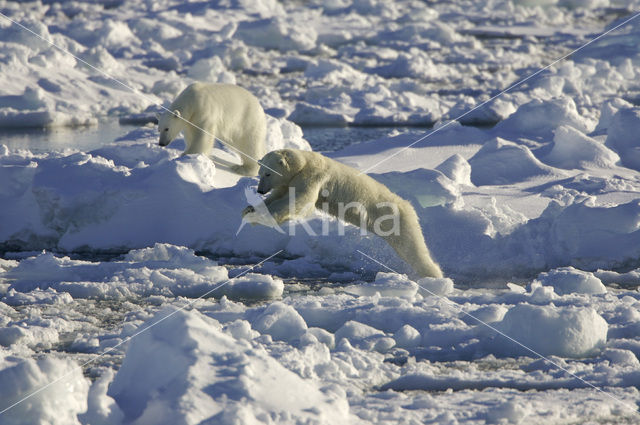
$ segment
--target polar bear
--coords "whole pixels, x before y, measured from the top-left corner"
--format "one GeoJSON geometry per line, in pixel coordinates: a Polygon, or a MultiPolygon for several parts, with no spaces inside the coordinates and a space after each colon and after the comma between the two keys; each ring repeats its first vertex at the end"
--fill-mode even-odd
{"type": "Polygon", "coordinates": [[[214,144],[214,136],[242,156],[242,165],[231,166],[233,171],[243,175],[256,175],[259,167],[257,160],[266,153],[266,116],[258,100],[248,91],[238,86],[227,84],[213,84],[197,82],[188,86],[173,102],[168,111],[158,116],[159,142],[160,146],[166,146],[174,140],[182,130],[187,145],[182,155],[197,153],[209,154],[214,144]]]}
{"type": "MultiPolygon", "coordinates": [[[[425,243],[417,215],[411,204],[390,191],[387,187],[357,170],[317,153],[292,149],[271,151],[260,160],[258,193],[263,194],[270,193],[264,202],[269,212],[278,224],[290,219],[306,215],[315,207],[343,220],[381,236],[414,270],[420,277],[443,277],[439,267],[432,259],[425,243]]],[[[242,213],[243,217],[256,210],[250,205],[242,213]]]]}

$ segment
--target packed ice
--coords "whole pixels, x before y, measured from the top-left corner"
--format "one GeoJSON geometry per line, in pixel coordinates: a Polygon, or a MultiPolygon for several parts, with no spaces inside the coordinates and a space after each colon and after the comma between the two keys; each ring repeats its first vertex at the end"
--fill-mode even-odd
{"type": "MultiPolygon", "coordinates": [[[[510,0],[471,2],[398,2],[355,0],[292,2],[146,0],[139,1],[0,2],[0,139],[22,129],[71,128],[66,145],[42,149],[0,142],[0,424],[168,424],[377,423],[398,424],[637,423],[640,398],[640,164],[639,1],[510,0]],[[235,175],[205,155],[182,155],[184,140],[160,148],[154,117],[193,81],[238,84],[255,94],[267,113],[267,148],[315,150],[368,174],[414,205],[429,249],[446,276],[419,278],[383,240],[320,212],[277,228],[242,222],[241,211],[258,199],[256,178],[235,175]],[[390,128],[358,143],[317,143],[305,137],[311,127],[390,128]],[[92,149],[79,148],[73,141],[76,129],[118,119],[123,133],[92,149]]],[[[233,153],[218,145],[214,156],[238,160],[233,153]]]]}

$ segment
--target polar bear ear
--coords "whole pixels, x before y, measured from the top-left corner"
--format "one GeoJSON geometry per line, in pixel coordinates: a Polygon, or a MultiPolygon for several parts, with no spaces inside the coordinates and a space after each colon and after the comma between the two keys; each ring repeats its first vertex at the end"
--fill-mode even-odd
{"type": "Polygon", "coordinates": [[[286,170],[287,168],[288,170],[288,159],[286,153],[285,154],[284,152],[279,155],[278,156],[278,160],[277,162],[279,166],[286,170]]]}
{"type": "Polygon", "coordinates": [[[283,154],[282,156],[284,161],[288,163],[294,160],[294,155],[290,150],[286,149],[282,150],[283,154]]]}
{"type": "Polygon", "coordinates": [[[179,110],[175,110],[174,109],[173,114],[176,118],[181,118],[181,114],[179,110]]]}

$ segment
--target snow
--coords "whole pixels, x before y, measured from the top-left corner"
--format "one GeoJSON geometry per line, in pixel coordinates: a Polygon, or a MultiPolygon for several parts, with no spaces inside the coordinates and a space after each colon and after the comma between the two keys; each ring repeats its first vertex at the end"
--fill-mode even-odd
{"type": "Polygon", "coordinates": [[[529,137],[549,137],[552,129],[558,128],[562,125],[572,127],[583,133],[588,133],[594,129],[589,121],[579,115],[575,103],[571,98],[565,97],[554,98],[547,101],[535,99],[521,106],[512,114],[498,124],[497,127],[506,133],[525,134],[529,137]]]}
{"type": "Polygon", "coordinates": [[[78,260],[73,260],[68,257],[60,258],[45,252],[24,260],[16,267],[4,274],[11,281],[5,301],[11,305],[27,304],[26,300],[20,300],[16,292],[29,293],[35,289],[48,290],[50,295],[56,298],[40,301],[56,304],[64,303],[59,297],[70,295],[75,298],[116,299],[134,295],[167,295],[196,297],[226,295],[231,298],[260,299],[279,298],[283,292],[283,283],[280,279],[267,275],[249,273],[230,279],[227,269],[214,262],[195,255],[192,249],[157,243],[154,247],[131,251],[125,255],[123,261],[114,261],[105,269],[102,263],[78,260]]]}
{"type": "Polygon", "coordinates": [[[417,284],[421,291],[422,295],[442,296],[446,296],[452,292],[454,288],[454,283],[451,279],[447,278],[434,278],[427,277],[418,279],[417,284]]]}
{"type": "Polygon", "coordinates": [[[475,156],[468,160],[471,167],[471,182],[477,186],[492,185],[500,185],[517,183],[534,177],[554,174],[554,170],[540,162],[532,153],[529,148],[500,138],[496,138],[485,143],[475,156]]]}
{"type": "Polygon", "coordinates": [[[354,321],[348,321],[335,332],[335,337],[338,344],[344,339],[348,340],[349,344],[358,348],[366,350],[371,350],[383,352],[387,351],[395,345],[395,341],[389,337],[385,337],[384,333],[373,327],[354,321]]]}
{"type": "Polygon", "coordinates": [[[347,292],[362,296],[373,296],[376,294],[393,297],[413,298],[419,289],[419,285],[415,282],[411,281],[404,276],[393,273],[377,272],[374,282],[367,282],[349,286],[344,289],[347,292]]]}
{"type": "Polygon", "coordinates": [[[507,335],[517,335],[519,343],[528,348],[517,347],[509,350],[509,353],[532,350],[542,355],[555,355],[563,357],[586,357],[599,351],[605,344],[607,337],[608,326],[606,322],[595,310],[588,308],[541,306],[520,304],[507,311],[502,321],[496,324],[497,329],[507,335]]]}
{"type": "Polygon", "coordinates": [[[295,309],[280,302],[274,302],[267,307],[255,320],[253,323],[254,328],[263,335],[267,334],[276,340],[281,340],[289,342],[299,339],[305,332],[307,328],[306,322],[295,309]]]}
{"type": "Polygon", "coordinates": [[[607,134],[606,145],[617,152],[620,156],[622,165],[636,170],[640,169],[640,145],[638,141],[637,135],[640,128],[640,112],[635,108],[621,108],[613,116],[609,125],[610,130],[607,134]]]}
{"type": "MultiPolygon", "coordinates": [[[[633,15],[640,3],[615,1],[388,2],[376,0],[184,2],[165,0],[136,2],[3,2],[2,13],[77,57],[72,57],[0,16],[0,126],[4,129],[0,154],[0,423],[15,424],[394,423],[637,423],[640,310],[640,180],[638,82],[640,17],[519,85],[513,85],[633,15]],[[278,229],[241,222],[242,208],[258,199],[256,178],[237,176],[206,156],[181,156],[183,140],[167,149],[158,146],[153,116],[193,80],[236,83],[256,94],[268,115],[267,150],[285,147],[316,150],[369,174],[414,205],[429,249],[447,277],[419,279],[382,239],[319,212],[278,229]],[[104,136],[115,120],[130,125],[104,136]],[[360,143],[352,143],[353,134],[367,134],[360,143]],[[347,129],[305,127],[349,125],[347,129]]],[[[217,146],[212,157],[237,162],[237,156],[217,146]]]]}
{"type": "Polygon", "coordinates": [[[72,360],[49,357],[38,360],[28,359],[16,361],[18,359],[3,359],[4,367],[0,372],[0,392],[5,406],[17,405],[3,414],[3,422],[10,424],[29,424],[38,423],[61,424],[81,424],[77,415],[86,411],[88,395],[90,384],[89,380],[82,376],[82,372],[72,360]],[[41,390],[26,403],[19,403],[21,399],[37,390],[41,390]]]}
{"type": "Polygon", "coordinates": [[[544,286],[550,286],[554,288],[554,292],[561,295],[576,293],[583,294],[602,294],[607,292],[606,288],[603,284],[601,280],[592,273],[578,270],[572,267],[554,269],[553,271],[542,273],[538,277],[537,281],[544,286]]]}
{"type": "Polygon", "coordinates": [[[123,363],[111,384],[107,395],[113,398],[124,414],[124,420],[140,423],[175,423],[196,424],[206,419],[221,423],[259,423],[268,418],[279,422],[293,419],[323,423],[338,423],[347,419],[348,407],[343,394],[336,394],[328,389],[324,390],[282,366],[259,345],[255,346],[249,341],[236,339],[222,331],[218,322],[197,312],[172,311],[163,310],[143,326],[151,328],[131,342],[123,363]],[[157,354],[150,362],[149,355],[150,350],[157,354]],[[167,373],[157,373],[160,367],[167,373]],[[210,381],[209,377],[216,377],[215,383],[210,381]]]}

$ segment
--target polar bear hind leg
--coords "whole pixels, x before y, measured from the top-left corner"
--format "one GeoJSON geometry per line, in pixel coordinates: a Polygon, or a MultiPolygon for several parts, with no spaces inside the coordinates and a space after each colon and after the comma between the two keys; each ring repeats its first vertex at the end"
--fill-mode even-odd
{"type": "Polygon", "coordinates": [[[405,200],[399,200],[397,205],[399,217],[398,225],[398,229],[373,229],[375,233],[382,237],[396,252],[400,258],[410,265],[415,272],[421,277],[429,277],[442,278],[443,274],[440,268],[432,258],[424,240],[419,222],[418,216],[410,203],[405,200]]]}
{"type": "Polygon", "coordinates": [[[241,157],[242,164],[233,168],[233,171],[242,175],[253,176],[257,175],[260,165],[258,162],[266,153],[265,143],[266,135],[266,120],[262,117],[258,117],[252,131],[247,131],[237,145],[239,153],[241,157]]]}
{"type": "Polygon", "coordinates": [[[392,235],[383,237],[388,244],[395,250],[399,257],[406,261],[420,277],[429,277],[442,278],[443,274],[438,265],[433,261],[421,235],[417,235],[409,233],[405,233],[400,235],[392,235]]]}

